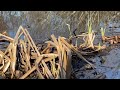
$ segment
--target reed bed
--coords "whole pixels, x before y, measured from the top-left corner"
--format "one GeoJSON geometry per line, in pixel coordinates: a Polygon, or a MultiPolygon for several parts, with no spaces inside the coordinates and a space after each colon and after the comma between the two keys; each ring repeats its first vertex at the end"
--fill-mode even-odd
{"type": "Polygon", "coordinates": [[[5,40],[9,41],[9,44],[5,51],[0,50],[0,62],[1,66],[0,67],[1,75],[5,77],[7,76],[8,78],[15,79],[25,79],[30,78],[31,75],[33,75],[38,78],[41,79],[68,79],[71,77],[72,67],[71,62],[72,58],[71,57],[73,52],[74,52],[82,59],[88,63],[92,66],[94,66],[81,55],[83,54],[78,53],[78,52],[74,47],[73,45],[68,42],[68,39],[65,39],[67,38],[59,36],[57,39],[52,33],[51,37],[51,41],[47,41],[45,42],[46,46],[44,44],[44,47],[38,47],[35,43],[31,37],[29,33],[26,29],[21,26],[20,26],[14,38],[1,34],[0,35],[3,38],[5,38],[5,40]],[[22,38],[23,37],[25,38],[22,38]],[[40,48],[42,49],[39,49],[40,48]]]}

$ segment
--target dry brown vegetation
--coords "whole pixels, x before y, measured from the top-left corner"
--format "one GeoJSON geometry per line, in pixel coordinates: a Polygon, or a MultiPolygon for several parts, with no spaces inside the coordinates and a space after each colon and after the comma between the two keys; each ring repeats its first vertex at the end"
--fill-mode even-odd
{"type": "MultiPolygon", "coordinates": [[[[34,25],[31,29],[31,30],[30,32],[41,33],[46,36],[42,31],[47,30],[47,32],[51,39],[46,41],[42,44],[41,43],[36,44],[26,28],[23,28],[21,25],[18,29],[14,38],[8,36],[6,32],[2,33],[0,33],[0,42],[4,41],[5,42],[9,42],[9,44],[6,49],[5,51],[1,50],[0,51],[0,73],[4,78],[19,79],[29,79],[35,77],[35,78],[44,79],[67,79],[71,78],[72,67],[71,63],[72,59],[72,54],[74,53],[80,58],[86,62],[93,68],[95,68],[96,67],[82,56],[84,55],[88,55],[95,52],[99,52],[101,50],[106,48],[106,46],[105,45],[101,46],[99,42],[99,45],[94,45],[95,36],[95,32],[93,30],[93,25],[94,23],[94,27],[98,25],[101,19],[99,18],[104,18],[106,17],[102,17],[102,13],[109,16],[103,21],[109,21],[113,19],[119,15],[119,12],[115,12],[110,15],[107,15],[111,13],[102,11],[101,12],[89,11],[84,11],[78,12],[80,11],[62,12],[55,12],[49,11],[51,12],[27,12],[23,14],[23,19],[27,17],[28,16],[29,17],[29,21],[35,21],[32,23],[37,24],[36,28],[34,25]],[[83,42],[84,43],[78,43],[75,46],[72,42],[73,38],[75,38],[77,43],[78,38],[82,38],[83,42]],[[57,33],[61,30],[63,30],[64,35],[57,35],[57,36],[51,33],[51,30],[58,30],[58,32],[57,31],[53,32],[53,33],[57,32],[57,33]],[[72,36],[72,31],[76,28],[78,29],[77,33],[78,32],[76,36],[72,36]],[[80,29],[82,29],[87,33],[84,33],[80,34],[79,30],[83,31],[80,29]],[[41,29],[36,32],[34,31],[37,29],[41,29]],[[67,35],[69,38],[65,37],[63,37],[67,35]],[[87,20],[87,24],[86,26],[86,22],[87,20]],[[32,30],[33,28],[34,28],[36,29],[32,30]],[[64,32],[68,32],[65,34],[64,32]],[[80,28],[83,27],[85,28],[80,28]]],[[[111,44],[118,43],[120,42],[119,37],[120,36],[115,36],[109,37],[105,36],[105,32],[103,28],[102,29],[102,40],[110,42],[111,44]]],[[[44,39],[42,38],[34,37],[38,39],[44,39]]],[[[17,23],[18,27],[19,23],[17,23]]],[[[15,24],[15,22],[12,23],[15,24]]],[[[12,17],[11,20],[13,19],[12,17]]],[[[2,29],[4,32],[3,28],[2,29]]]]}
{"type": "Polygon", "coordinates": [[[59,36],[58,39],[53,35],[51,35],[51,37],[52,41],[46,41],[46,48],[45,46],[42,50],[38,50],[38,48],[35,44],[27,30],[20,26],[14,38],[1,34],[0,35],[3,39],[5,38],[10,42],[8,46],[4,52],[2,51],[0,51],[0,60],[1,68],[0,66],[1,75],[4,76],[6,76],[8,72],[9,74],[9,78],[15,78],[24,79],[31,75],[35,70],[37,71],[35,75],[41,79],[46,79],[44,78],[51,79],[69,79],[71,75],[72,69],[71,64],[71,60],[72,52],[76,53],[78,56],[79,57],[88,63],[94,68],[94,66],[81,55],[82,54],[78,52],[73,45],[68,42],[68,41],[69,40],[64,37],[59,36]],[[16,66],[19,66],[17,70],[16,67],[16,66]],[[23,38],[21,38],[22,36],[23,34],[23,38]]]}

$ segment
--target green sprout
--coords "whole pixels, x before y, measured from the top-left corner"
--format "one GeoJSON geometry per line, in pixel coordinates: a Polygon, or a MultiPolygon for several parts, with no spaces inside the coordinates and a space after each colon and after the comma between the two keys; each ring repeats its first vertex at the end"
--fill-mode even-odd
{"type": "Polygon", "coordinates": [[[99,51],[101,49],[101,45],[99,41],[98,48],[99,51]]]}
{"type": "Polygon", "coordinates": [[[101,31],[102,38],[104,35],[105,37],[105,30],[102,26],[101,31]]]}
{"type": "Polygon", "coordinates": [[[70,28],[70,24],[66,24],[68,27],[70,38],[72,35],[70,28]]]}
{"type": "Polygon", "coordinates": [[[90,20],[88,20],[88,34],[91,34],[92,32],[92,22],[91,24],[90,20]]]}

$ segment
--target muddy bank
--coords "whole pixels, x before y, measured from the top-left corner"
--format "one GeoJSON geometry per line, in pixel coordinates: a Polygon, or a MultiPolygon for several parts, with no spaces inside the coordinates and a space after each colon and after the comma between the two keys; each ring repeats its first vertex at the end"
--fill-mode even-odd
{"type": "Polygon", "coordinates": [[[87,60],[88,60],[96,66],[96,69],[93,69],[87,64],[81,60],[80,59],[74,56],[73,58],[75,59],[76,58],[76,60],[72,62],[73,66],[74,77],[77,79],[120,79],[120,44],[116,44],[118,45],[112,45],[102,52],[93,56],[87,56],[87,60]],[[77,60],[78,59],[80,60],[77,60]]]}

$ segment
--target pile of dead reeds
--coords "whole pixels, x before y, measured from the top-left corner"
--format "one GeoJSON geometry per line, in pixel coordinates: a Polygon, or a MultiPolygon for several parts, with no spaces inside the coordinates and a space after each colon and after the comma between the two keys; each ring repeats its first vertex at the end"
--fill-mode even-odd
{"type": "Polygon", "coordinates": [[[101,28],[102,41],[105,42],[109,42],[111,44],[115,44],[120,43],[120,36],[119,35],[117,36],[118,35],[112,36],[106,36],[105,33],[105,29],[101,28]]]}
{"type": "Polygon", "coordinates": [[[44,44],[44,47],[39,47],[36,45],[35,44],[27,30],[20,26],[14,38],[1,34],[0,35],[1,38],[9,42],[9,44],[5,51],[0,50],[0,71],[2,76],[6,77],[7,76],[8,78],[15,79],[13,78],[22,79],[29,78],[30,75],[36,76],[37,78],[44,79],[63,79],[70,78],[72,70],[71,64],[71,60],[72,52],[74,52],[82,59],[88,63],[92,66],[94,66],[84,58],[81,54],[81,53],[76,50],[72,44],[70,44],[66,38],[62,37],[59,36],[58,39],[53,35],[51,35],[51,41],[47,41],[45,42],[46,46],[44,44]],[[43,49],[38,49],[41,48],[43,49]],[[34,73],[35,72],[37,73],[34,73]]]}

